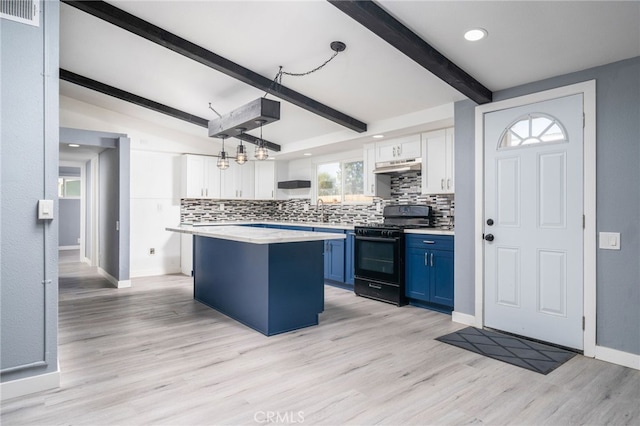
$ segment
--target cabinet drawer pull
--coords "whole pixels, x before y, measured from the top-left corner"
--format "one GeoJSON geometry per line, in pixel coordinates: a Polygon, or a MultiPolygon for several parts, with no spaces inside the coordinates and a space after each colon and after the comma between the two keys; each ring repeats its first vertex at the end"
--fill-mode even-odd
{"type": "Polygon", "coordinates": [[[373,288],[378,290],[382,289],[382,286],[380,285],[378,285],[370,283],[368,284],[370,288],[373,288]]]}
{"type": "Polygon", "coordinates": [[[435,241],[429,240],[423,240],[423,243],[428,244],[435,244],[435,241]]]}

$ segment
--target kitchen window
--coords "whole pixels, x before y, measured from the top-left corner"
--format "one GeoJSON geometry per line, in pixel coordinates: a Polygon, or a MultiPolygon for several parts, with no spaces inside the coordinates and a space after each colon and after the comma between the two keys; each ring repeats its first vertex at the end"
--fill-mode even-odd
{"type": "Polygon", "coordinates": [[[359,203],[371,203],[372,197],[364,196],[364,165],[363,161],[344,161],[318,164],[316,171],[316,178],[317,198],[328,204],[359,203]]]}

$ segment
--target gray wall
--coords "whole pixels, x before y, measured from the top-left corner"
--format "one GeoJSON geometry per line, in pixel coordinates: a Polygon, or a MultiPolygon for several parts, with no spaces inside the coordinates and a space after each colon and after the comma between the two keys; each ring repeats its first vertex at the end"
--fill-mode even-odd
{"type": "Polygon", "coordinates": [[[85,164],[85,252],[84,256],[88,259],[93,260],[94,259],[92,251],[92,219],[91,208],[93,200],[92,187],[91,160],[85,164]]]}
{"type": "MultiPolygon", "coordinates": [[[[621,232],[621,251],[597,250],[597,325],[596,332],[598,345],[634,354],[640,354],[640,239],[640,57],[630,59],[493,93],[496,101],[594,79],[596,80],[597,194],[597,232],[621,232]]],[[[474,146],[473,130],[474,126],[473,103],[467,100],[455,105],[456,152],[456,263],[455,276],[456,311],[473,314],[474,278],[466,268],[472,269],[474,258],[473,242],[474,168],[470,160],[473,156],[474,146]]]]}
{"type": "Polygon", "coordinates": [[[59,199],[58,230],[59,228],[59,246],[79,246],[80,230],[80,223],[81,203],[81,199],[59,199]]]}
{"type": "Polygon", "coordinates": [[[102,152],[99,156],[99,208],[98,221],[99,243],[99,266],[113,277],[119,280],[119,262],[118,231],[115,224],[119,221],[119,197],[118,190],[119,186],[118,177],[118,152],[114,149],[109,149],[102,152]]]}
{"type": "Polygon", "coordinates": [[[1,175],[0,275],[1,279],[0,325],[2,382],[49,373],[57,371],[57,297],[58,279],[57,266],[58,230],[57,223],[58,211],[56,202],[54,221],[37,220],[37,203],[39,199],[57,199],[58,157],[58,29],[59,3],[55,1],[41,2],[41,26],[35,27],[4,20],[0,24],[1,141],[0,151],[1,175]]]}
{"type": "Polygon", "coordinates": [[[64,177],[81,177],[81,169],[78,167],[60,166],[59,169],[59,176],[64,177]]]}

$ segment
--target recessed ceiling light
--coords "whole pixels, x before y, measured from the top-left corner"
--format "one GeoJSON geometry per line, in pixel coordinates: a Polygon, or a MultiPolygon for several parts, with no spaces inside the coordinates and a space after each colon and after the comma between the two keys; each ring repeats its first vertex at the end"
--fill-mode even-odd
{"type": "Polygon", "coordinates": [[[384,138],[384,135],[382,134],[375,134],[377,135],[373,135],[373,138],[377,139],[384,138]]]}
{"type": "Polygon", "coordinates": [[[464,34],[464,38],[469,41],[478,41],[485,38],[488,34],[486,30],[481,28],[477,28],[469,30],[464,34]]]}
{"type": "Polygon", "coordinates": [[[302,155],[306,156],[310,156],[313,154],[309,153],[305,153],[302,155]]]}
{"type": "Polygon", "coordinates": [[[274,160],[276,159],[272,156],[271,156],[266,159],[270,160],[274,160]]]}
{"type": "Polygon", "coordinates": [[[81,145],[71,143],[67,145],[70,147],[75,148],[81,147],[79,146],[81,145]]]}

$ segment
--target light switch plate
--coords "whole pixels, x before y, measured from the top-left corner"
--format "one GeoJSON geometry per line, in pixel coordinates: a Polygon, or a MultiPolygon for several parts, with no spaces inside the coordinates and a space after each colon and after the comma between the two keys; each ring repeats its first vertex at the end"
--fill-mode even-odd
{"type": "Polygon", "coordinates": [[[54,219],[54,207],[53,200],[38,200],[38,219],[49,220],[54,219]]]}
{"type": "Polygon", "coordinates": [[[620,250],[620,233],[606,232],[599,232],[599,249],[616,250],[620,250]]]}

